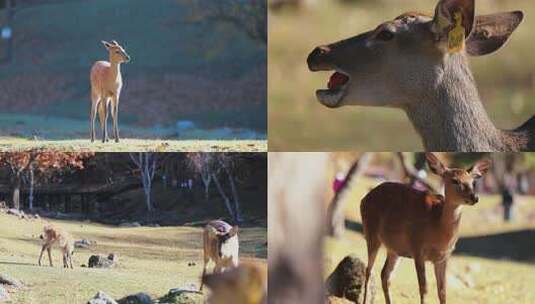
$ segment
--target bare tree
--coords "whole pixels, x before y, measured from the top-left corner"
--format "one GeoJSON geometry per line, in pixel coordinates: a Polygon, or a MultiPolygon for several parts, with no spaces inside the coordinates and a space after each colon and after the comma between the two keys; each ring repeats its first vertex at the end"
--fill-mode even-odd
{"type": "Polygon", "coordinates": [[[20,190],[24,179],[24,175],[29,173],[30,177],[30,204],[29,209],[33,208],[33,189],[35,178],[35,171],[37,171],[42,175],[50,175],[60,173],[71,168],[83,169],[83,160],[95,154],[84,152],[64,152],[49,150],[27,150],[29,151],[7,152],[0,155],[0,165],[8,166],[13,174],[13,208],[20,209],[20,190]]]}
{"type": "Polygon", "coordinates": [[[146,200],[146,206],[149,213],[150,213],[154,210],[154,206],[151,200],[152,183],[155,173],[157,169],[158,157],[158,153],[148,152],[141,152],[137,153],[128,153],[132,161],[136,166],[140,173],[140,177],[142,184],[146,200]]]}
{"type": "Polygon", "coordinates": [[[195,17],[195,19],[217,21],[227,22],[236,26],[236,28],[243,30],[249,37],[263,43],[267,43],[267,0],[227,0],[223,1],[219,0],[190,0],[192,7],[192,13],[195,17]]]}
{"type": "Polygon", "coordinates": [[[213,181],[217,189],[230,216],[234,222],[239,223],[243,221],[236,184],[234,168],[238,165],[240,154],[218,153],[191,153],[187,155],[193,168],[201,177],[205,186],[205,196],[208,197],[208,192],[211,181],[213,181]],[[230,188],[230,194],[227,195],[223,182],[227,182],[230,188]]]}

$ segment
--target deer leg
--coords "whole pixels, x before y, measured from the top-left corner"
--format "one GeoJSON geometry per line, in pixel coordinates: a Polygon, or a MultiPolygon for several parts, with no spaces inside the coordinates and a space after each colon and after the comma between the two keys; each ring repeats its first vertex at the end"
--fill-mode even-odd
{"type": "Polygon", "coordinates": [[[115,98],[112,103],[112,114],[113,126],[114,132],[115,142],[119,143],[119,139],[118,120],[118,98],[115,98]]]}
{"type": "Polygon", "coordinates": [[[206,256],[204,259],[203,271],[201,277],[201,282],[200,286],[199,291],[202,291],[204,282],[204,275],[205,277],[208,262],[208,258],[206,256]]]}
{"type": "Polygon", "coordinates": [[[379,249],[381,245],[381,244],[378,238],[377,238],[369,237],[371,238],[367,238],[368,256],[368,264],[366,270],[365,279],[364,298],[362,303],[367,304],[367,300],[369,284],[369,281],[375,260],[379,249]]]}
{"type": "Polygon", "coordinates": [[[381,274],[382,286],[384,294],[386,304],[390,304],[392,303],[390,294],[389,289],[391,280],[391,276],[397,264],[399,257],[398,255],[392,252],[388,252],[386,260],[383,268],[381,274]]]}
{"type": "Polygon", "coordinates": [[[438,295],[440,302],[440,304],[446,304],[446,282],[447,282],[446,278],[447,260],[443,260],[445,261],[438,262],[434,264],[435,276],[436,278],[438,295]]]}
{"type": "Polygon", "coordinates": [[[425,273],[425,262],[423,259],[419,258],[415,258],[415,264],[417,275],[419,286],[420,298],[420,302],[421,304],[425,304],[425,299],[427,292],[427,287],[425,273]]]}
{"type": "Polygon", "coordinates": [[[44,252],[46,248],[46,244],[44,245],[43,245],[39,256],[38,265],[41,266],[41,260],[44,252]]]}
{"type": "Polygon", "coordinates": [[[68,259],[69,257],[68,261],[69,259],[70,268],[73,269],[72,258],[72,254],[69,254],[68,259]]]}
{"type": "MultiPolygon", "coordinates": [[[[100,128],[102,132],[103,132],[106,122],[105,118],[106,112],[106,106],[105,102],[101,102],[98,107],[98,113],[100,124],[100,128]]],[[[106,136],[105,141],[108,141],[108,138],[106,133],[106,136]]]]}
{"type": "Polygon", "coordinates": [[[108,109],[109,107],[110,100],[109,98],[105,100],[105,107],[104,124],[103,135],[102,140],[103,144],[108,139],[108,135],[107,124],[109,113],[108,109]]]}
{"type": "Polygon", "coordinates": [[[94,142],[96,136],[95,125],[96,116],[97,108],[100,102],[100,97],[99,97],[94,94],[92,94],[92,102],[90,116],[90,130],[91,142],[94,142]]]}
{"type": "Polygon", "coordinates": [[[53,264],[51,254],[51,247],[47,247],[47,251],[49,259],[50,266],[53,267],[53,264]]]}

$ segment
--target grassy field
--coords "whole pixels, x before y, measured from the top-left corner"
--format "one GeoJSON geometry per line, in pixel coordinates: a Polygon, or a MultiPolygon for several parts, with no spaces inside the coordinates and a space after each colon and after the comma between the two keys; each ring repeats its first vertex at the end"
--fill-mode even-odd
{"type": "Polygon", "coordinates": [[[58,149],[64,151],[83,151],[106,152],[143,152],[147,151],[156,152],[262,152],[267,151],[267,141],[263,140],[165,140],[131,139],[122,139],[120,143],[116,143],[112,141],[104,144],[99,141],[91,143],[89,139],[65,140],[31,140],[18,138],[4,137],[0,139],[0,152],[19,150],[48,148],[46,149],[58,149]]]}
{"type": "MultiPolygon", "coordinates": [[[[316,46],[350,37],[373,28],[382,22],[395,17],[406,11],[433,12],[436,1],[409,0],[403,1],[382,0],[378,1],[354,1],[355,5],[343,5],[338,1],[318,1],[315,5],[296,11],[270,12],[269,16],[268,107],[270,150],[277,151],[337,150],[384,151],[416,151],[422,148],[420,140],[405,114],[401,110],[379,108],[349,107],[332,110],[321,105],[314,96],[315,89],[325,87],[331,72],[309,73],[306,64],[307,55],[316,46]],[[311,34],[303,35],[304,30],[311,34]]],[[[501,1],[477,1],[477,14],[483,14],[521,9],[525,14],[525,19],[504,48],[495,54],[471,59],[472,66],[485,107],[494,123],[500,128],[507,129],[519,126],[535,113],[535,91],[533,79],[535,68],[535,60],[531,60],[535,46],[533,42],[531,28],[535,27],[535,2],[505,0],[501,1]]]]}
{"type": "MultiPolygon", "coordinates": [[[[202,271],[202,260],[201,229],[192,227],[130,228],[119,228],[84,222],[63,222],[51,221],[72,233],[76,239],[86,238],[97,243],[89,249],[76,249],[74,256],[75,270],[64,270],[61,266],[61,257],[58,250],[53,250],[54,267],[36,266],[40,249],[40,242],[38,238],[43,226],[43,220],[34,221],[20,220],[13,216],[0,214],[1,227],[0,232],[0,272],[21,280],[28,288],[12,293],[11,303],[84,303],[101,290],[115,298],[119,298],[138,292],[146,292],[156,299],[167,293],[169,289],[184,286],[188,284],[199,284],[199,278],[202,271]],[[111,252],[118,254],[119,260],[117,267],[112,269],[97,269],[81,268],[80,264],[86,264],[90,254],[107,254],[111,252]],[[187,266],[191,262],[195,262],[195,266],[187,266]]],[[[264,245],[267,238],[266,228],[242,228],[240,232],[240,248],[242,260],[248,260],[266,266],[267,250],[264,245]]],[[[48,265],[47,258],[44,265],[48,265]]]]}
{"type": "MultiPolygon", "coordinates": [[[[517,197],[516,222],[511,224],[503,224],[501,220],[501,210],[498,196],[482,196],[480,203],[473,207],[464,208],[460,231],[461,237],[450,263],[448,271],[456,284],[448,283],[448,303],[473,303],[498,304],[509,303],[522,304],[535,303],[535,291],[532,287],[535,280],[535,228],[535,199],[531,197],[517,197]],[[461,280],[473,280],[474,286],[466,287],[461,280]]],[[[349,229],[340,241],[330,238],[325,241],[326,275],[330,273],[344,256],[353,253],[366,262],[367,258],[365,241],[359,229],[349,229]]],[[[391,290],[395,303],[400,304],[418,303],[419,299],[418,285],[413,261],[402,258],[393,278],[391,290]]],[[[359,201],[368,190],[378,183],[374,180],[362,178],[352,194],[352,201],[346,204],[346,218],[356,227],[360,227],[359,201]]],[[[380,287],[380,272],[385,259],[385,252],[382,248],[376,261],[374,272],[378,285],[376,303],[384,303],[382,291],[380,287]]],[[[432,264],[427,264],[427,278],[429,290],[428,303],[438,303],[432,264]]]]}

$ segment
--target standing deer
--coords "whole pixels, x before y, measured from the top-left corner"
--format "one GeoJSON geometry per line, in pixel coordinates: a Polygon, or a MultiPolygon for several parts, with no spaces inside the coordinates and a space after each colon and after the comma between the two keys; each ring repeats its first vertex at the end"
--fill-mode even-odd
{"type": "Polygon", "coordinates": [[[224,271],[238,266],[239,262],[239,251],[238,230],[238,226],[232,226],[221,220],[215,220],[209,222],[205,227],[203,233],[204,262],[201,280],[200,290],[203,289],[204,282],[203,278],[205,277],[208,263],[211,259],[215,264],[214,273],[220,273],[224,271]]]}
{"type": "Polygon", "coordinates": [[[121,63],[130,61],[130,57],[120,45],[114,40],[110,43],[105,41],[101,41],[109,53],[109,61],[98,61],[93,64],[90,74],[91,86],[91,97],[92,103],[90,116],[91,142],[95,141],[95,123],[97,110],[99,118],[102,134],[102,142],[108,141],[107,123],[109,108],[111,108],[115,141],[119,143],[118,116],[118,111],[120,95],[123,84],[120,67],[121,63]]]}
{"type": "Polygon", "coordinates": [[[42,256],[46,248],[48,253],[49,261],[51,268],[53,265],[51,254],[51,249],[54,244],[58,243],[62,253],[63,260],[63,264],[64,268],[69,268],[73,269],[72,260],[72,256],[74,252],[74,242],[72,238],[69,233],[62,229],[51,225],[46,225],[43,230],[43,234],[40,235],[40,239],[44,241],[40,254],[38,263],[41,267],[41,262],[42,256]]]}
{"type": "Polygon", "coordinates": [[[364,233],[367,244],[368,254],[368,263],[366,271],[364,300],[365,304],[368,292],[369,279],[378,251],[383,244],[387,250],[387,257],[381,273],[382,285],[386,304],[392,303],[389,291],[391,275],[397,263],[400,256],[414,259],[419,286],[420,302],[424,304],[427,291],[425,272],[425,261],[433,262],[437,284],[438,294],[441,304],[446,304],[446,273],[447,263],[458,239],[458,232],[461,215],[461,210],[464,205],[475,205],[478,201],[478,197],[475,193],[475,180],[485,174],[489,168],[490,162],[486,160],[480,161],[468,170],[447,167],[441,163],[435,155],[427,153],[426,158],[431,171],[440,176],[445,184],[445,197],[417,190],[405,184],[386,182],[371,190],[363,199],[360,206],[364,233]]]}
{"type": "Polygon", "coordinates": [[[492,53],[502,47],[523,19],[523,13],[519,11],[475,16],[474,0],[440,0],[433,16],[411,12],[379,25],[376,29],[345,40],[315,48],[307,58],[310,71],[335,71],[329,81],[328,88],[316,91],[317,100],[331,109],[347,105],[390,107],[403,109],[421,137],[425,148],[430,151],[518,151],[535,149],[535,116],[514,130],[500,130],[492,123],[483,106],[468,63],[468,56],[480,56],[492,53]]]}

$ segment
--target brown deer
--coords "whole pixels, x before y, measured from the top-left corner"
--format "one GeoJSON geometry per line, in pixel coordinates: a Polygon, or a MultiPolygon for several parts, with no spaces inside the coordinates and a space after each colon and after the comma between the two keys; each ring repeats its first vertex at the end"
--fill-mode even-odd
{"type": "Polygon", "coordinates": [[[108,141],[107,121],[110,107],[112,118],[115,141],[119,143],[118,116],[118,110],[120,95],[123,83],[120,67],[121,63],[130,62],[130,57],[123,48],[114,40],[110,43],[105,41],[101,41],[109,53],[109,61],[98,61],[93,64],[90,74],[91,86],[91,98],[92,102],[91,107],[90,120],[91,142],[94,142],[96,134],[95,127],[96,114],[98,110],[99,119],[102,133],[102,142],[108,141]]]}
{"type": "Polygon", "coordinates": [[[41,262],[42,256],[46,248],[48,253],[49,261],[51,268],[53,265],[51,254],[51,249],[54,244],[58,244],[61,250],[63,259],[63,267],[73,269],[72,258],[74,251],[74,242],[72,238],[69,233],[62,229],[51,225],[45,225],[43,230],[43,234],[40,235],[40,239],[44,241],[40,254],[39,258],[38,265],[41,266],[41,262]]]}
{"type": "Polygon", "coordinates": [[[215,265],[213,273],[220,273],[224,271],[238,266],[239,262],[239,249],[238,230],[238,226],[233,226],[221,220],[215,220],[209,222],[205,227],[203,233],[203,239],[204,259],[203,272],[201,278],[200,290],[203,289],[204,280],[201,279],[205,277],[208,263],[211,259],[215,265]]]}
{"type": "Polygon", "coordinates": [[[440,176],[445,184],[445,196],[430,193],[417,190],[405,184],[388,182],[383,183],[372,190],[364,197],[361,203],[361,212],[364,234],[367,243],[368,255],[368,261],[365,284],[364,304],[368,293],[368,282],[378,251],[383,244],[387,250],[387,257],[381,273],[382,285],[386,304],[392,303],[389,291],[391,275],[397,263],[400,256],[414,259],[420,291],[420,302],[424,304],[427,291],[425,272],[425,261],[433,262],[437,284],[438,294],[441,304],[446,303],[446,270],[448,259],[453,251],[458,238],[458,232],[461,215],[461,210],[464,205],[475,205],[478,201],[478,197],[475,193],[475,181],[487,172],[491,163],[487,160],[480,161],[468,170],[445,167],[434,154],[426,154],[427,161],[432,172],[440,176]]]}
{"type": "Polygon", "coordinates": [[[475,16],[474,0],[440,0],[433,16],[412,12],[403,14],[393,20],[381,24],[375,29],[345,40],[315,48],[306,60],[311,71],[336,71],[329,80],[328,89],[317,90],[316,95],[322,105],[333,108],[349,105],[389,107],[403,109],[422,139],[427,151],[518,151],[535,149],[535,116],[514,130],[500,130],[492,123],[483,106],[468,63],[468,56],[482,56],[493,52],[502,47],[523,19],[523,13],[519,11],[475,16]]]}

